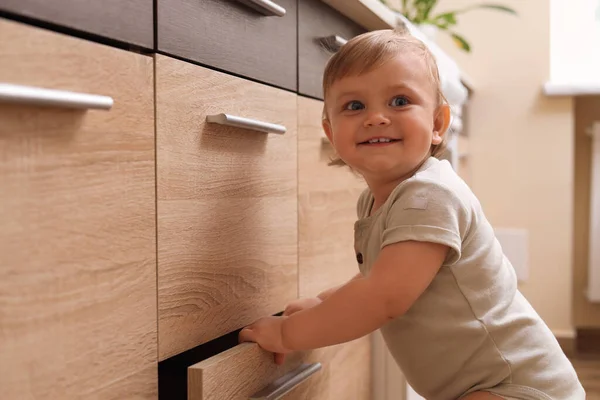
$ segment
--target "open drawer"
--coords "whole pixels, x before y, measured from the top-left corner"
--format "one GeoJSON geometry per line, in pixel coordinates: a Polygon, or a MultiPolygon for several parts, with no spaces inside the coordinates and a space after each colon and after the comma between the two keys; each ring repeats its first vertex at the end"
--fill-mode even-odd
{"type": "Polygon", "coordinates": [[[322,363],[308,360],[307,354],[295,354],[287,357],[285,364],[281,366],[276,365],[273,360],[273,354],[263,350],[257,345],[253,343],[243,343],[222,353],[193,365],[188,368],[188,400],[199,400],[276,399],[284,398],[289,399],[300,389],[311,381],[317,379],[322,371],[322,363]]]}
{"type": "Polygon", "coordinates": [[[264,351],[255,343],[243,343],[212,357],[188,367],[188,400],[232,400],[275,399],[296,400],[304,399],[317,400],[352,399],[365,400],[370,398],[370,345],[369,336],[347,343],[307,352],[294,353],[287,356],[285,365],[279,366],[274,363],[272,353],[264,351]]]}

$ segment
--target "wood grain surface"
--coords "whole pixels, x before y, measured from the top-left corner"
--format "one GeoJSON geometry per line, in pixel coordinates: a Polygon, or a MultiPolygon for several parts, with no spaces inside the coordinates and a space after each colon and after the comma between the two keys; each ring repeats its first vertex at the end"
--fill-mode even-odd
{"type": "Polygon", "coordinates": [[[249,324],[259,317],[281,311],[287,302],[297,297],[297,119],[295,94],[221,73],[163,56],[157,56],[158,266],[159,306],[159,356],[164,359],[249,324]],[[205,123],[206,114],[227,113],[286,126],[286,134],[267,134],[249,130],[205,123]]]}
{"type": "Polygon", "coordinates": [[[157,395],[156,261],[155,216],[153,69],[150,58],[0,19],[0,82],[113,96],[115,106],[109,111],[72,111],[64,109],[0,104],[0,281],[0,386],[4,400],[43,399],[155,399],[157,395]]]}
{"type": "Polygon", "coordinates": [[[299,297],[315,296],[321,291],[344,282],[359,272],[354,251],[354,223],[357,219],[356,202],[360,194],[367,184],[347,167],[327,166],[334,154],[332,146],[322,141],[322,130],[321,123],[322,101],[298,97],[298,131],[299,143],[298,147],[299,213],[299,297]]]}

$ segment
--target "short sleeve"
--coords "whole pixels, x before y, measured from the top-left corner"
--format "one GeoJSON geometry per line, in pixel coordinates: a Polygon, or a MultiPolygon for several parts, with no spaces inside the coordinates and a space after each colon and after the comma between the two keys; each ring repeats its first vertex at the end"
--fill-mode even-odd
{"type": "Polygon", "coordinates": [[[406,181],[392,193],[387,212],[381,248],[393,243],[410,240],[437,243],[445,245],[451,249],[444,264],[451,265],[461,258],[462,236],[466,222],[467,214],[465,208],[457,195],[451,189],[433,181],[423,180],[406,181]]]}

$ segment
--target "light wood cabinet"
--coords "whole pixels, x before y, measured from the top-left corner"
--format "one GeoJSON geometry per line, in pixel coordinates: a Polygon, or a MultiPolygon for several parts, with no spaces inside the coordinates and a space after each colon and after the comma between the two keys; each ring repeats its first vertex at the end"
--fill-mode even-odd
{"type": "Polygon", "coordinates": [[[0,19],[0,83],[105,95],[113,98],[114,104],[110,110],[77,110],[0,102],[0,366],[1,399],[153,399],[157,397],[156,273],[153,72],[152,58],[0,19]]]}
{"type": "Polygon", "coordinates": [[[158,259],[159,317],[159,359],[164,359],[242,327],[263,316],[281,311],[287,302],[297,297],[297,125],[296,94],[284,91],[163,56],[156,57],[157,131],[158,259]],[[284,126],[287,130],[284,134],[266,133],[205,122],[208,115],[214,115],[223,113],[284,126]]]}
{"type": "Polygon", "coordinates": [[[299,291],[300,297],[316,296],[321,291],[344,282],[359,272],[354,249],[354,223],[357,219],[356,201],[367,184],[346,166],[328,166],[334,155],[333,149],[329,142],[323,139],[321,120],[323,102],[308,98],[298,97],[298,166],[299,224],[299,291]]]}

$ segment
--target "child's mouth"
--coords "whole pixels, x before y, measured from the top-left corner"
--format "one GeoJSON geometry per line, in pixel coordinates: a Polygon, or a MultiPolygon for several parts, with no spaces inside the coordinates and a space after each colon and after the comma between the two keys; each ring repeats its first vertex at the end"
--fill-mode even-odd
{"type": "Polygon", "coordinates": [[[397,142],[401,141],[401,139],[383,138],[374,138],[369,140],[359,143],[359,145],[372,146],[377,146],[377,147],[390,145],[397,142]]]}

